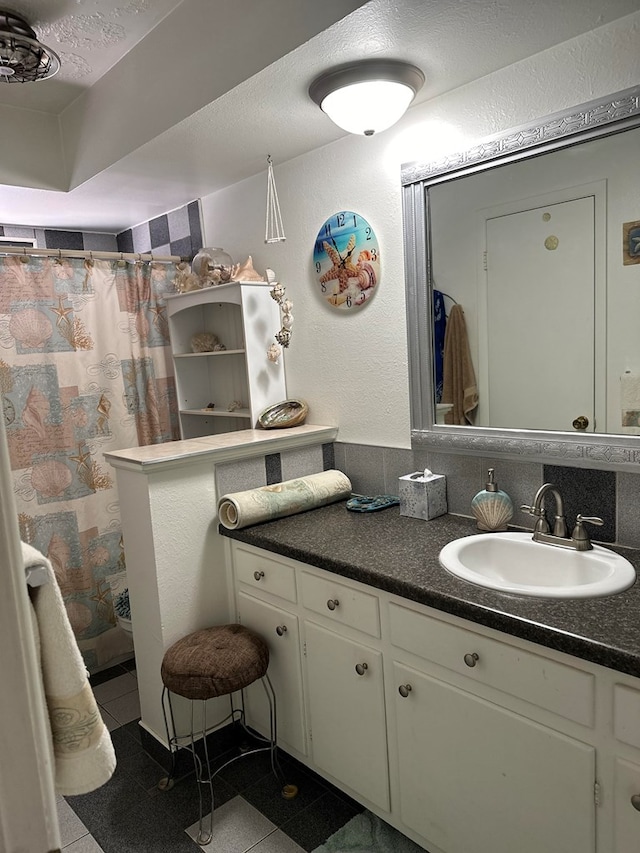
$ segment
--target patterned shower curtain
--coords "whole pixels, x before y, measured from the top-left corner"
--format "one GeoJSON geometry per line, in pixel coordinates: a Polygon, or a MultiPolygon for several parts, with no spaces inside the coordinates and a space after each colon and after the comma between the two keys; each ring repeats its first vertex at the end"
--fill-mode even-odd
{"type": "Polygon", "coordinates": [[[164,295],[174,292],[175,264],[13,256],[0,258],[0,384],[21,538],[45,554],[52,562],[78,642],[89,670],[99,669],[131,653],[131,636],[117,626],[111,595],[126,568],[114,471],[103,457],[104,452],[179,439],[175,394],[164,295]]]}

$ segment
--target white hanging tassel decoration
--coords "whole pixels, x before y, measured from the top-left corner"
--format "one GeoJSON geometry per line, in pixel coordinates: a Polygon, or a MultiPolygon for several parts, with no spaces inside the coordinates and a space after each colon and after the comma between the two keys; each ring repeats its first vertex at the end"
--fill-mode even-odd
{"type": "Polygon", "coordinates": [[[282,242],[286,240],[282,220],[277,192],[273,170],[273,164],[270,154],[267,158],[268,167],[267,186],[266,213],[265,238],[265,243],[271,243],[282,242]]]}

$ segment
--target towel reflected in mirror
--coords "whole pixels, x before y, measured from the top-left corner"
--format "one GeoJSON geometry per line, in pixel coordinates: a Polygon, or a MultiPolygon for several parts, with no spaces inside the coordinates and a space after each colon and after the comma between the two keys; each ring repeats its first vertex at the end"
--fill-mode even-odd
{"type": "Polygon", "coordinates": [[[452,307],[447,321],[444,346],[442,403],[451,403],[452,409],[445,415],[445,423],[455,425],[473,425],[473,413],[478,405],[479,397],[475,373],[471,356],[463,307],[458,303],[452,307]]]}

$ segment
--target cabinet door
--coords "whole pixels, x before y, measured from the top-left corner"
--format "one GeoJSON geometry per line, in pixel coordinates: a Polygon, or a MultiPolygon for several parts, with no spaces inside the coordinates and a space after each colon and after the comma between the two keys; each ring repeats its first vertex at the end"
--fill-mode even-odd
{"type": "MultiPolygon", "coordinates": [[[[290,747],[299,753],[306,754],[304,712],[300,655],[299,627],[297,616],[270,604],[239,592],[238,603],[240,622],[262,636],[269,646],[270,656],[268,673],[276,695],[278,740],[284,748],[290,747]]],[[[245,691],[245,707],[248,724],[264,734],[268,734],[269,724],[269,707],[265,691],[261,681],[249,686],[245,691]]]]}
{"type": "Polygon", "coordinates": [[[640,848],[640,765],[636,765],[618,758],[615,765],[615,781],[614,834],[615,842],[614,849],[615,853],[636,853],[640,848]]]}
{"type": "Polygon", "coordinates": [[[594,748],[396,662],[394,687],[400,775],[400,805],[402,820],[425,839],[448,853],[593,853],[595,846],[595,752],[594,748]]]}
{"type": "Polygon", "coordinates": [[[305,622],[307,684],[311,730],[311,746],[315,765],[385,810],[389,810],[389,791],[384,691],[381,653],[366,646],[346,639],[311,622],[305,622]]]}

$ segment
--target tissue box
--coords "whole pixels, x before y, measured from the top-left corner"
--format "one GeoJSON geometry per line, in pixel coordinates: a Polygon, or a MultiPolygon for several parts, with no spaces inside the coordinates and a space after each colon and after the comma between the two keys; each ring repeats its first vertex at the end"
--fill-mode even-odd
{"type": "Polygon", "coordinates": [[[447,513],[446,476],[429,473],[426,477],[424,472],[416,472],[399,478],[400,515],[428,520],[432,519],[447,513]]]}

